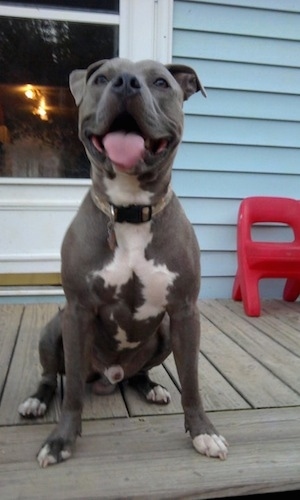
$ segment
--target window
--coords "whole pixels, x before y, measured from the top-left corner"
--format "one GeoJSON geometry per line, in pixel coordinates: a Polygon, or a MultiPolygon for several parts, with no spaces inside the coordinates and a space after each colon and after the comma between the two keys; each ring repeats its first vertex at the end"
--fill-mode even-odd
{"type": "Polygon", "coordinates": [[[41,11],[37,9],[19,9],[20,16],[0,16],[0,177],[35,177],[82,178],[89,177],[89,165],[82,146],[77,137],[77,111],[68,87],[69,73],[76,68],[84,68],[96,60],[119,56],[119,32],[118,1],[73,1],[39,1],[43,5],[78,7],[84,4],[84,13],[77,14],[77,21],[73,20],[75,11],[41,11]],[[95,14],[90,12],[96,8],[99,22],[95,23],[95,14]],[[107,11],[115,13],[108,16],[107,11]]]}
{"type": "Polygon", "coordinates": [[[155,59],[167,64],[171,61],[172,41],[172,18],[173,0],[74,0],[0,1],[0,226],[1,230],[0,247],[0,285],[14,284],[53,283],[52,272],[56,277],[60,269],[60,246],[65,232],[90,184],[89,169],[83,147],[77,138],[77,111],[68,88],[68,74],[72,69],[84,67],[98,59],[117,55],[134,60],[145,59],[155,59]]]}

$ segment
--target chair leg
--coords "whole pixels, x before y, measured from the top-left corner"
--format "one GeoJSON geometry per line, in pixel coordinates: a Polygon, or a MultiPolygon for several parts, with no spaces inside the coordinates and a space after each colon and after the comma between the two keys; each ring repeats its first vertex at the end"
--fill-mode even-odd
{"type": "Polygon", "coordinates": [[[232,299],[236,301],[241,301],[242,299],[241,289],[240,285],[239,272],[237,271],[234,281],[232,292],[232,299]]]}
{"type": "Polygon", "coordinates": [[[241,290],[244,310],[247,315],[252,317],[256,317],[260,316],[261,308],[260,304],[259,287],[259,281],[258,277],[254,274],[250,272],[244,272],[243,276],[241,280],[241,290]]]}
{"type": "Polygon", "coordinates": [[[284,289],[283,296],[284,300],[292,302],[296,300],[300,294],[300,280],[294,279],[290,278],[292,279],[287,279],[284,289]]]}

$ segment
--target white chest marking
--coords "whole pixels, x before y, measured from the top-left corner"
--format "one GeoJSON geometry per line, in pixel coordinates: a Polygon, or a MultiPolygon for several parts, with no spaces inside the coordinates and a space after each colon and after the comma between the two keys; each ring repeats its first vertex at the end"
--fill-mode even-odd
{"type": "MultiPolygon", "coordinates": [[[[115,250],[114,258],[107,266],[100,270],[96,270],[92,273],[92,277],[101,277],[104,281],[104,287],[112,286],[116,287],[116,294],[120,293],[121,286],[127,283],[134,274],[138,277],[142,285],[142,291],[144,302],[136,311],[134,315],[134,319],[141,320],[156,316],[164,310],[167,303],[167,295],[170,287],[173,283],[178,274],[170,271],[165,264],[155,265],[154,260],[147,260],[145,257],[145,249],[152,239],[152,234],[150,230],[151,222],[135,225],[127,223],[115,224],[115,232],[118,245],[115,250]]],[[[120,336],[124,335],[120,332],[120,336]]]]}
{"type": "Polygon", "coordinates": [[[118,326],[118,330],[117,333],[114,338],[118,341],[118,343],[117,350],[120,351],[124,349],[133,349],[137,347],[140,343],[139,341],[137,342],[129,342],[127,339],[127,335],[125,330],[118,326]]]}
{"type": "Polygon", "coordinates": [[[104,180],[105,187],[106,189],[106,193],[113,204],[123,206],[134,204],[146,205],[150,205],[153,194],[150,192],[142,190],[138,181],[136,177],[124,173],[116,172],[116,178],[112,179],[106,178],[104,180]]]}

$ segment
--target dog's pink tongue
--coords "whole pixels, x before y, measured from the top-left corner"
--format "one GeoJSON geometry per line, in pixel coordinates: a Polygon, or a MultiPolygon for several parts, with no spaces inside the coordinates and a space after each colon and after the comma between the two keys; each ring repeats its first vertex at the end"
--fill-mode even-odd
{"type": "Polygon", "coordinates": [[[127,133],[118,131],[109,133],[103,138],[103,142],[107,155],[114,164],[120,168],[126,169],[130,169],[136,165],[139,160],[143,158],[145,149],[144,140],[140,135],[133,133],[127,133]]]}

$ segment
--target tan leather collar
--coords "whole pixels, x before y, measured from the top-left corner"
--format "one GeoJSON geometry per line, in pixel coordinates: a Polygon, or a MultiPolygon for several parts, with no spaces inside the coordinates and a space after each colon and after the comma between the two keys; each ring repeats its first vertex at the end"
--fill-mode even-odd
{"type": "Polygon", "coordinates": [[[121,222],[142,223],[151,220],[153,216],[157,215],[169,202],[171,199],[173,192],[170,185],[166,194],[156,205],[140,205],[118,206],[111,204],[97,195],[92,186],[91,191],[91,195],[94,203],[103,213],[107,215],[112,223],[117,222],[121,222]]]}

